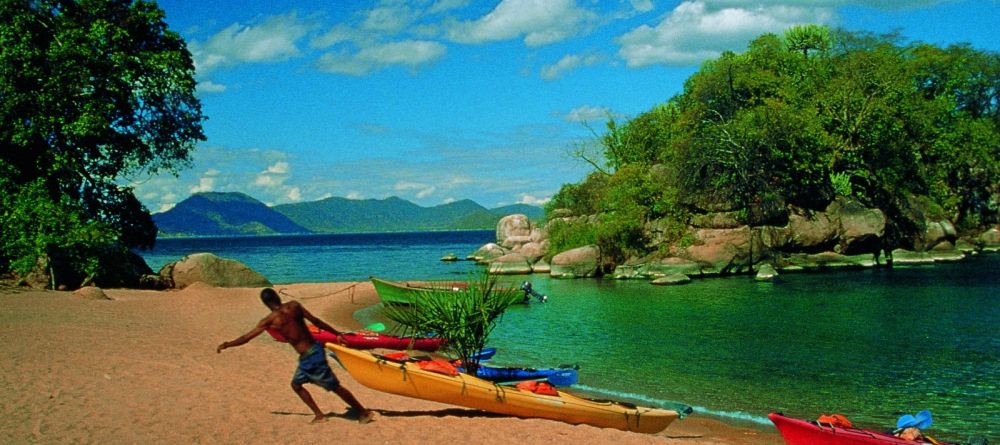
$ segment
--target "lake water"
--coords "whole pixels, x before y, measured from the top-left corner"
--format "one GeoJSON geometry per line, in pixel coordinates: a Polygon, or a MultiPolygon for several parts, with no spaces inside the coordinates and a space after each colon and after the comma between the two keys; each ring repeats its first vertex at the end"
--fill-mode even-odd
{"type": "Polygon", "coordinates": [[[382,234],[333,234],[277,236],[216,237],[158,239],[153,251],[139,252],[154,271],[191,253],[212,252],[219,256],[238,260],[262,274],[275,284],[310,282],[343,282],[366,281],[370,275],[389,277],[398,279],[463,278],[476,269],[475,263],[467,261],[443,262],[439,258],[451,253],[462,259],[483,245],[496,240],[495,231],[474,231],[386,233],[382,234]]]}
{"type": "MultiPolygon", "coordinates": [[[[769,424],[766,413],[777,410],[794,417],[814,418],[823,413],[843,413],[860,426],[887,430],[901,414],[931,409],[935,423],[928,431],[938,439],[958,441],[977,435],[1000,441],[996,420],[1000,411],[1000,255],[977,255],[963,262],[876,270],[784,274],[780,283],[758,283],[746,277],[700,279],[683,286],[657,287],[644,282],[599,279],[555,280],[542,275],[526,276],[540,292],[549,296],[548,303],[513,307],[504,317],[489,342],[499,350],[495,363],[542,367],[569,363],[580,364],[580,380],[573,390],[650,405],[680,402],[695,407],[695,413],[743,422],[769,424]]],[[[369,274],[397,279],[460,278],[477,269],[471,262],[443,263],[438,258],[450,252],[462,258],[496,236],[493,231],[161,240],[156,250],[143,255],[154,270],[188,253],[208,251],[244,262],[276,283],[328,281],[364,281],[369,274]]],[[[356,317],[364,323],[381,320],[378,306],[357,312],[356,317]]]]}

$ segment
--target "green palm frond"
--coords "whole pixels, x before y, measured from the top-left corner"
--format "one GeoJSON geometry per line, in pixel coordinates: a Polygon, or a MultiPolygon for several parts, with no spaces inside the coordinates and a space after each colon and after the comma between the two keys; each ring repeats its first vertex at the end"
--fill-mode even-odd
{"type": "Polygon", "coordinates": [[[444,289],[427,290],[420,293],[409,306],[386,305],[383,309],[383,314],[388,318],[402,327],[403,335],[432,333],[448,339],[446,350],[463,361],[467,373],[474,374],[478,366],[478,359],[470,358],[485,347],[489,336],[501,319],[506,309],[523,298],[516,286],[499,286],[497,277],[484,270],[477,275],[471,276],[467,287],[458,290],[444,289]]]}

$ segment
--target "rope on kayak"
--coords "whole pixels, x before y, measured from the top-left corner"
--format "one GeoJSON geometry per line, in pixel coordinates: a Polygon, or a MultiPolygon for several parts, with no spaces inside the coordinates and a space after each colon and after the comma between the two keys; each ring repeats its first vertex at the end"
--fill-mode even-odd
{"type": "Polygon", "coordinates": [[[300,300],[306,300],[318,298],[322,298],[336,295],[345,292],[349,292],[348,297],[351,303],[355,303],[355,288],[365,282],[355,282],[349,286],[330,293],[312,296],[300,297],[294,295],[284,289],[278,289],[279,294],[300,300]]]}

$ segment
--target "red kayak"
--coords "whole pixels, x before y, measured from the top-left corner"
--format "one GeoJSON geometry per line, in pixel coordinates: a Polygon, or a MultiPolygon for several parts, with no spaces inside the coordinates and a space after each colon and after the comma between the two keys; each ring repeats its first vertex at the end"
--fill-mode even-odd
{"type": "MultiPolygon", "coordinates": [[[[430,352],[438,350],[445,342],[444,338],[430,337],[400,337],[385,335],[373,332],[364,332],[344,333],[339,336],[330,332],[324,331],[310,324],[308,328],[316,341],[322,343],[332,343],[341,344],[354,349],[373,349],[378,348],[400,350],[406,350],[410,349],[430,352]]],[[[281,334],[271,329],[266,330],[276,341],[287,342],[281,334]]]]}
{"type": "MultiPolygon", "coordinates": [[[[887,434],[868,430],[834,426],[825,423],[819,424],[814,421],[801,420],[787,417],[779,413],[770,413],[768,417],[773,422],[788,445],[863,445],[912,445],[925,442],[917,442],[903,439],[887,434]]],[[[943,442],[938,442],[943,445],[948,445],[943,442]]]]}

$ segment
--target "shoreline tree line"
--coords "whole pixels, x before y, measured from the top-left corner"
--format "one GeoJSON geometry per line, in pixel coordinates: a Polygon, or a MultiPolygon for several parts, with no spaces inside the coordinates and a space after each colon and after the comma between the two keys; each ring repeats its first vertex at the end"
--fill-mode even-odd
{"type": "Polygon", "coordinates": [[[671,243],[682,246],[689,241],[686,227],[693,214],[730,210],[746,226],[786,224],[790,206],[819,212],[838,195],[884,212],[888,223],[879,250],[888,256],[894,248],[909,248],[928,217],[950,220],[961,234],[997,224],[1000,175],[1000,55],[959,44],[943,48],[925,43],[906,43],[896,34],[877,35],[810,25],[790,27],[783,35],[765,34],[751,41],[744,53],[727,52],[705,63],[685,83],[683,91],[649,110],[623,122],[610,115],[603,134],[595,134],[596,144],[578,146],[574,154],[594,168],[581,183],[565,184],[546,206],[552,253],[594,244],[615,263],[651,254],[645,224],[654,220],[667,229],[671,243]]]}

